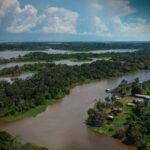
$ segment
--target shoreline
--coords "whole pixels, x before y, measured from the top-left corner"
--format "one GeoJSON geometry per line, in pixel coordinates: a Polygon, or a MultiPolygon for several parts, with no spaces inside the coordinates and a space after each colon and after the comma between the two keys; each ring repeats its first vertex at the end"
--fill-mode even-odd
{"type": "Polygon", "coordinates": [[[4,116],[6,117],[0,117],[0,122],[4,122],[2,121],[7,122],[12,122],[16,121],[29,117],[35,117],[39,114],[45,111],[49,105],[52,105],[56,103],[62,99],[63,98],[59,98],[61,99],[49,100],[45,103],[46,104],[40,105],[27,111],[22,113],[18,113],[14,115],[4,116]]]}
{"type": "MultiPolygon", "coordinates": [[[[12,115],[3,117],[0,117],[0,121],[12,122],[15,121],[23,119],[29,117],[35,117],[39,114],[45,111],[49,105],[52,105],[59,101],[63,99],[67,94],[62,95],[60,98],[57,99],[49,100],[45,103],[46,104],[40,105],[26,112],[22,113],[17,113],[16,115],[12,115]]],[[[125,74],[123,75],[113,77],[105,78],[97,80],[88,80],[80,83],[76,83],[69,86],[69,90],[70,90],[75,87],[80,85],[93,83],[103,81],[101,80],[106,80],[113,79],[125,76],[126,75],[132,74],[145,71],[148,72],[150,71],[150,70],[136,70],[138,71],[133,71],[125,74]]]]}

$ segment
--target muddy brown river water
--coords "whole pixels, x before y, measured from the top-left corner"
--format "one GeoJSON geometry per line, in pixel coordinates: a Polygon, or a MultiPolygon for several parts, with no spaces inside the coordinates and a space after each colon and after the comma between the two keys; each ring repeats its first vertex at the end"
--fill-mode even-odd
{"type": "Polygon", "coordinates": [[[123,77],[103,80],[95,83],[91,83],[77,86],[70,90],[70,94],[66,96],[60,101],[53,105],[48,107],[45,112],[41,113],[36,117],[25,118],[25,119],[10,123],[2,122],[0,124],[0,130],[5,130],[14,135],[18,135],[23,141],[27,142],[31,142],[35,144],[45,146],[49,148],[49,150],[136,150],[136,147],[129,147],[123,144],[118,140],[112,138],[97,134],[93,132],[86,126],[84,122],[87,116],[86,111],[90,106],[94,105],[95,101],[94,99],[103,98],[106,96],[105,89],[111,89],[115,87],[120,83],[123,78],[129,81],[133,81],[137,76],[142,81],[150,79],[150,72],[143,71],[133,74],[126,75],[123,77]]]}

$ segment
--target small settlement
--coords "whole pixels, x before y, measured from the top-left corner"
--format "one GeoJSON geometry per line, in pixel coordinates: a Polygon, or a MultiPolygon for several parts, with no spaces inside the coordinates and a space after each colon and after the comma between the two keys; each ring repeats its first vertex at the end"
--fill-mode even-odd
{"type": "Polygon", "coordinates": [[[105,98],[105,102],[101,100],[97,101],[97,102],[94,107],[88,110],[88,118],[86,121],[87,124],[93,127],[93,130],[102,134],[104,134],[110,136],[114,135],[115,131],[115,129],[119,126],[121,126],[126,123],[128,118],[130,117],[132,110],[132,108],[136,106],[137,104],[144,103],[147,101],[150,101],[150,96],[148,95],[142,95],[138,94],[130,95],[129,97],[129,94],[122,96],[115,94],[109,89],[106,89],[105,92],[108,93],[109,96],[105,98]],[[110,95],[111,93],[111,97],[110,95]]]}

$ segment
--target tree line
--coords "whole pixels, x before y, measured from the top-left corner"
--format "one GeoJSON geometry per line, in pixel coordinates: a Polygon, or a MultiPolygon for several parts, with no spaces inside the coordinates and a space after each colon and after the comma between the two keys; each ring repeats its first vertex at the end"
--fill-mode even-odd
{"type": "Polygon", "coordinates": [[[103,60],[94,62],[90,64],[84,64],[80,66],[54,65],[56,64],[41,64],[27,65],[20,67],[6,68],[0,71],[0,75],[15,75],[16,73],[20,73],[24,71],[36,71],[36,74],[32,78],[25,80],[17,79],[11,84],[5,81],[0,82],[0,117],[2,117],[24,112],[43,104],[48,100],[54,99],[58,99],[62,97],[69,92],[69,87],[77,83],[82,83],[94,80],[100,80],[100,79],[112,77],[124,75],[126,73],[143,69],[149,69],[150,66],[147,66],[147,63],[150,63],[150,58],[149,60],[150,55],[147,55],[147,50],[144,56],[144,50],[141,56],[143,60],[141,63],[137,62],[133,62],[132,60],[139,59],[139,55],[130,53],[133,58],[127,62],[116,60],[110,61],[112,62],[103,60]]]}

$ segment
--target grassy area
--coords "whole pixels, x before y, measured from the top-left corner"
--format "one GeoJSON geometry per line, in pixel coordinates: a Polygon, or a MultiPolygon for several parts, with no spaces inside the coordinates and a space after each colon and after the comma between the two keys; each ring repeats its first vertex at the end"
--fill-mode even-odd
{"type": "Polygon", "coordinates": [[[127,120],[131,114],[132,112],[132,108],[127,106],[128,105],[126,105],[131,98],[132,97],[128,97],[118,100],[121,101],[123,104],[123,112],[117,115],[113,121],[110,121],[104,124],[100,127],[91,127],[91,129],[95,132],[109,136],[113,136],[116,132],[117,128],[118,127],[122,125],[127,122],[127,120]]]}
{"type": "Polygon", "coordinates": [[[0,118],[1,121],[14,121],[22,119],[28,117],[35,117],[40,113],[45,111],[48,105],[52,105],[53,104],[57,101],[59,100],[57,99],[53,100],[48,100],[45,104],[41,105],[29,110],[29,111],[21,113],[19,112],[14,115],[11,115],[3,117],[0,118]]]}

